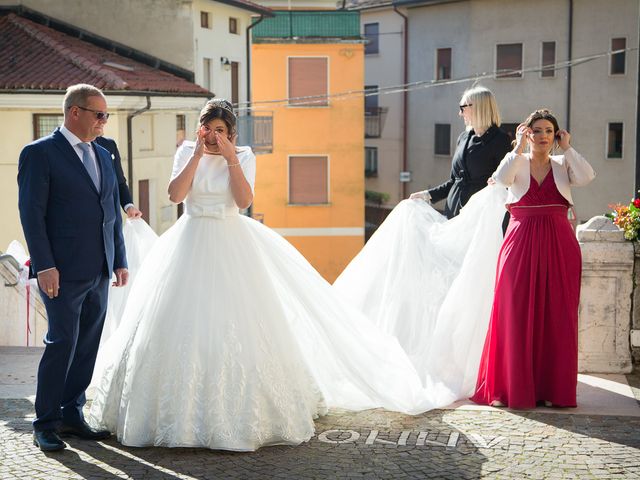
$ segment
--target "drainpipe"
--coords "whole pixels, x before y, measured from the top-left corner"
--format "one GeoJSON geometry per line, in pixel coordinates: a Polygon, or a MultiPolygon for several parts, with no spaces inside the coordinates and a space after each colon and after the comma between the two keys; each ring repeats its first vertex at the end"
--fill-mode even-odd
{"type": "MultiPolygon", "coordinates": [[[[572,84],[572,68],[569,64],[567,71],[567,85],[566,128],[570,132],[571,116],[571,106],[572,84]]],[[[568,60],[571,61],[572,59],[572,42],[573,20],[573,0],[569,0],[569,9],[568,32],[568,60]]]]}
{"type": "MultiPolygon", "coordinates": [[[[403,92],[403,128],[402,151],[402,171],[407,171],[407,145],[408,133],[407,129],[408,121],[408,93],[405,88],[403,92]]],[[[408,84],[408,17],[397,9],[395,4],[392,9],[403,18],[404,27],[403,46],[403,82],[405,86],[408,84]]],[[[401,182],[401,198],[404,199],[407,197],[407,182],[401,182]]]]}
{"type": "MultiPolygon", "coordinates": [[[[255,22],[250,25],[246,29],[246,66],[247,88],[246,86],[247,96],[246,103],[248,108],[252,107],[251,106],[251,49],[250,30],[264,20],[264,15],[260,15],[259,19],[255,22]]],[[[250,110],[247,110],[247,114],[250,115],[251,114],[250,110]]]]}
{"type": "Polygon", "coordinates": [[[132,118],[150,109],[151,107],[150,97],[148,94],[146,97],[147,105],[140,109],[135,111],[127,116],[127,153],[128,157],[127,161],[128,167],[128,178],[129,188],[132,198],[134,194],[133,173],[133,158],[132,131],[132,118]]]}
{"type": "MultiPolygon", "coordinates": [[[[247,84],[246,88],[247,96],[246,101],[247,111],[246,115],[251,116],[251,43],[251,39],[250,30],[264,20],[264,15],[260,15],[259,19],[255,22],[250,25],[246,29],[246,68],[247,84]]],[[[253,203],[247,208],[247,216],[252,218],[253,208],[253,203]]]]}

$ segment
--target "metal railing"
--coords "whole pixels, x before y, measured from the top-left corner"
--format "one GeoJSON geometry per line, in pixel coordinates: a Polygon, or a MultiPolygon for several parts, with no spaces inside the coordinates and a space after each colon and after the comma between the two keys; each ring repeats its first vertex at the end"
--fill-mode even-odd
{"type": "Polygon", "coordinates": [[[239,116],[237,120],[238,128],[238,140],[237,144],[240,146],[247,145],[251,147],[255,154],[265,154],[273,152],[273,113],[259,113],[259,114],[239,116]]]}
{"type": "Polygon", "coordinates": [[[19,275],[23,268],[18,262],[12,255],[4,254],[0,254],[0,263],[7,263],[13,267],[16,271],[16,281],[10,283],[6,281],[4,282],[5,287],[12,287],[18,285],[19,281],[19,275]]]}
{"type": "Polygon", "coordinates": [[[253,40],[265,38],[299,38],[303,37],[320,38],[360,38],[360,12],[356,11],[274,11],[275,17],[265,18],[252,30],[253,40]]]}
{"type": "Polygon", "coordinates": [[[365,108],[365,138],[379,138],[383,129],[386,116],[388,109],[387,107],[377,107],[373,108],[365,108]]]}

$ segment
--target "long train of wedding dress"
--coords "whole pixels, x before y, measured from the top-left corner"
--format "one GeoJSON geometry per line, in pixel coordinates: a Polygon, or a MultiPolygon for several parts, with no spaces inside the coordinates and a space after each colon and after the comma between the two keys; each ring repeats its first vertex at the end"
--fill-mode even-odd
{"type": "MultiPolygon", "coordinates": [[[[343,301],[294,247],[276,233],[256,221],[238,214],[229,187],[228,167],[222,156],[204,155],[200,161],[185,206],[185,214],[157,240],[145,260],[130,291],[120,326],[99,352],[96,388],[88,419],[94,426],[110,428],[125,445],[199,446],[217,449],[252,450],[270,444],[295,444],[308,440],[314,433],[313,418],[326,412],[326,405],[352,409],[380,407],[414,414],[426,410],[420,377],[396,340],[375,328],[363,314],[343,301]]],[[[237,153],[244,173],[251,186],[255,175],[255,158],[248,148],[237,153]]],[[[191,155],[188,142],[176,155],[175,174],[191,155]]]]}
{"type": "Polygon", "coordinates": [[[448,220],[423,200],[405,200],[400,202],[332,286],[343,298],[361,311],[383,331],[396,337],[414,364],[425,386],[425,404],[432,408],[442,407],[473,393],[492,303],[497,257],[502,240],[501,224],[505,211],[506,190],[495,186],[488,186],[473,196],[457,217],[448,220]]]}

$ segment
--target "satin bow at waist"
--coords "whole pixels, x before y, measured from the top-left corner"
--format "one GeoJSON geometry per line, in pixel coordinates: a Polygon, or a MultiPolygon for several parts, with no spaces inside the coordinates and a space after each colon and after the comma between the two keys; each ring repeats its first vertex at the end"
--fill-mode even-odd
{"type": "Polygon", "coordinates": [[[193,217],[204,217],[220,219],[225,219],[226,217],[239,215],[239,211],[237,207],[231,207],[224,204],[204,205],[203,204],[185,203],[185,213],[193,217]]]}

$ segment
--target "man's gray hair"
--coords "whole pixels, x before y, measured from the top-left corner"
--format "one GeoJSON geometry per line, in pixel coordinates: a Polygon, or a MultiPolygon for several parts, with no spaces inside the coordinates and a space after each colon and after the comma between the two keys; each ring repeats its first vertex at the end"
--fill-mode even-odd
{"type": "Polygon", "coordinates": [[[77,84],[68,87],[63,102],[63,112],[65,116],[67,112],[72,106],[86,107],[88,98],[90,97],[99,96],[104,98],[104,95],[100,89],[92,85],[86,84],[77,84]]]}

